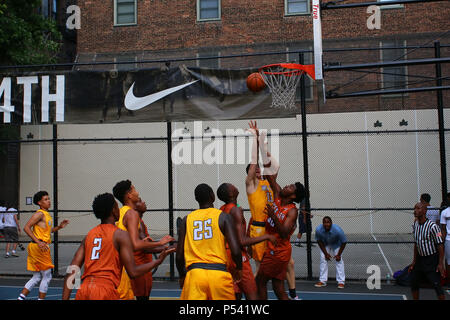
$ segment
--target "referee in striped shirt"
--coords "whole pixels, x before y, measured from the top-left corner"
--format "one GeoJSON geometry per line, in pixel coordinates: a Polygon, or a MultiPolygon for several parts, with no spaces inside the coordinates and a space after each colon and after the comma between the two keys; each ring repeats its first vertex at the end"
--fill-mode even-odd
{"type": "Polygon", "coordinates": [[[420,284],[422,279],[426,279],[433,285],[439,300],[445,300],[445,295],[440,283],[440,276],[445,277],[444,253],[444,249],[442,236],[440,228],[435,222],[431,221],[426,218],[427,206],[419,201],[414,208],[414,215],[416,219],[413,226],[413,232],[415,244],[414,247],[414,258],[412,263],[409,268],[409,272],[411,272],[411,288],[413,299],[418,301],[420,284]]]}

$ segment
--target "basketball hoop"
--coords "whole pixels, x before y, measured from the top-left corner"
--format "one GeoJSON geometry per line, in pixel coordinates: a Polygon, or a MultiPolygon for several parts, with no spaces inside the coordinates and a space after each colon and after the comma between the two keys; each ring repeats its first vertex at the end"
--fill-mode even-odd
{"type": "Polygon", "coordinates": [[[277,108],[294,109],[295,105],[296,89],[300,81],[302,75],[306,72],[310,77],[314,79],[314,65],[304,65],[292,63],[279,63],[263,66],[258,70],[269,88],[272,95],[272,108],[277,108]]]}

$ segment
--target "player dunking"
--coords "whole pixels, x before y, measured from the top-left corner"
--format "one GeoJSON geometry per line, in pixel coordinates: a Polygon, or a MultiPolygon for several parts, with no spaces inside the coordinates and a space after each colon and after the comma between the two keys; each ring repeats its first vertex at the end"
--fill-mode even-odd
{"type": "Polygon", "coordinates": [[[232,275],[227,270],[227,255],[225,245],[228,243],[233,261],[236,265],[237,272],[234,276],[236,281],[240,281],[242,274],[242,259],[238,236],[231,216],[213,207],[215,196],[210,186],[206,184],[200,184],[195,189],[195,198],[199,205],[200,209],[193,211],[184,218],[180,226],[176,257],[176,265],[179,273],[182,290],[180,299],[185,300],[235,300],[232,275]]]}
{"type": "MultiPolygon", "coordinates": [[[[260,144],[259,137],[259,131],[257,127],[256,121],[248,123],[250,127],[249,131],[253,134],[251,162],[246,169],[247,173],[246,182],[246,190],[249,206],[251,213],[251,217],[248,228],[248,233],[250,237],[258,237],[265,234],[265,229],[267,216],[264,211],[267,203],[273,202],[273,194],[268,181],[263,177],[262,177],[258,162],[258,145],[260,144]]],[[[264,253],[265,251],[266,243],[265,241],[256,244],[250,247],[250,253],[255,262],[257,272],[264,253]]]]}
{"type": "MultiPolygon", "coordinates": [[[[92,229],[83,240],[80,246],[74,256],[71,265],[80,268],[84,265],[83,281],[76,295],[76,300],[118,300],[120,296],[117,288],[119,284],[123,266],[130,277],[134,278],[149,272],[155,267],[162,263],[166,256],[175,251],[175,248],[169,248],[161,252],[159,258],[149,263],[138,265],[135,264],[133,253],[133,247],[128,233],[116,227],[115,223],[119,218],[120,213],[117,203],[112,194],[106,193],[97,196],[94,200],[92,206],[95,215],[102,223],[92,229]]],[[[73,286],[68,285],[73,278],[74,271],[65,276],[62,300],[69,300],[73,286]]]]}
{"type": "MultiPolygon", "coordinates": [[[[276,246],[276,240],[275,236],[267,234],[257,237],[251,238],[247,236],[246,229],[246,223],[242,208],[237,205],[237,200],[239,193],[238,189],[233,184],[227,183],[222,183],[217,190],[217,195],[219,199],[225,203],[220,209],[224,212],[230,214],[233,218],[234,225],[235,225],[240,242],[242,255],[243,272],[241,281],[234,285],[236,297],[239,301],[242,297],[242,293],[244,293],[246,300],[254,300],[258,299],[257,288],[246,247],[263,241],[269,240],[276,246]]],[[[236,265],[232,262],[230,249],[227,247],[228,259],[228,268],[231,274],[235,273],[236,265]]]]}

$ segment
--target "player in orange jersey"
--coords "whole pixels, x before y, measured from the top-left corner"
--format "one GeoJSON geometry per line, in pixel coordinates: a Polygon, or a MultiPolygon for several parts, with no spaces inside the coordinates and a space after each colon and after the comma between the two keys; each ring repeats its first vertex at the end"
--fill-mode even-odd
{"type": "Polygon", "coordinates": [[[259,295],[261,299],[267,298],[267,281],[272,280],[273,289],[278,299],[285,300],[289,299],[284,288],[284,282],[288,268],[288,264],[291,259],[292,248],[290,242],[290,238],[296,227],[296,221],[299,214],[294,202],[299,203],[304,199],[306,191],[303,185],[299,182],[286,186],[282,190],[277,181],[278,170],[274,175],[272,162],[275,161],[267,151],[263,145],[262,147],[263,163],[265,168],[269,168],[266,176],[273,192],[274,200],[274,204],[267,204],[266,211],[268,218],[266,222],[266,232],[277,236],[277,247],[268,242],[256,279],[259,295]]]}
{"type": "MultiPolygon", "coordinates": [[[[242,293],[244,293],[246,300],[257,300],[258,297],[256,284],[249,258],[246,248],[257,243],[269,240],[276,246],[276,239],[274,235],[267,234],[257,237],[248,237],[246,231],[246,221],[241,207],[237,205],[237,199],[240,191],[231,183],[222,183],[217,190],[217,195],[219,199],[225,203],[220,209],[224,212],[229,214],[233,217],[233,221],[236,228],[241,247],[243,270],[241,282],[235,283],[234,288],[237,300],[242,299],[242,293]]],[[[230,249],[227,247],[228,259],[228,269],[232,274],[236,272],[236,265],[232,262],[230,249]]]]}
{"type": "Polygon", "coordinates": [[[161,252],[159,258],[149,263],[138,265],[135,264],[132,244],[128,233],[116,227],[115,223],[119,217],[119,208],[112,194],[106,193],[97,196],[94,200],[92,205],[95,216],[101,220],[102,223],[92,229],[83,240],[80,246],[76,252],[71,263],[71,268],[72,272],[66,274],[64,282],[63,295],[63,300],[68,300],[72,291],[76,269],[80,270],[84,263],[84,272],[82,278],[83,281],[76,295],[76,300],[116,300],[120,297],[117,288],[119,284],[123,266],[130,277],[133,278],[140,276],[150,271],[155,267],[162,263],[166,256],[176,250],[173,248],[168,248],[161,252]]]}
{"type": "MultiPolygon", "coordinates": [[[[131,283],[132,289],[137,300],[148,300],[151,292],[153,281],[152,272],[149,272],[141,276],[131,279],[131,283]]],[[[147,226],[145,224],[143,220],[143,215],[147,210],[147,205],[141,198],[136,204],[135,209],[139,214],[140,218],[139,231],[139,235],[140,239],[146,241],[151,242],[153,241],[148,232],[147,226]]],[[[134,252],[135,261],[137,265],[150,262],[153,260],[153,253],[159,253],[165,249],[165,246],[161,246],[155,248],[151,250],[139,250],[134,252]]]]}

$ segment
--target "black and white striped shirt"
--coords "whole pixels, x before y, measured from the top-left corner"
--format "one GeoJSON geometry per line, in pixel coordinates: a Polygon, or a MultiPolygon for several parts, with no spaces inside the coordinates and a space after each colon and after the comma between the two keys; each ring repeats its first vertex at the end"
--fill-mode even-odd
{"type": "Polygon", "coordinates": [[[419,224],[416,220],[413,226],[413,234],[417,249],[420,256],[428,256],[434,254],[438,252],[437,248],[438,244],[443,244],[442,234],[440,228],[437,224],[432,221],[427,219],[423,224],[419,224]]]}

